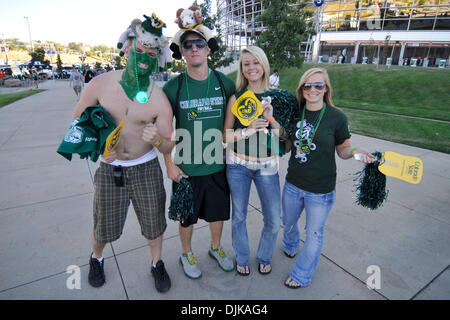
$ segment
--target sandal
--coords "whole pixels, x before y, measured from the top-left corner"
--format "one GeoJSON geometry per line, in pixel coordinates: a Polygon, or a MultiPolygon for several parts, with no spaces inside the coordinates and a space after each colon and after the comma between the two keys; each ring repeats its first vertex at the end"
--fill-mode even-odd
{"type": "Polygon", "coordinates": [[[293,258],[296,256],[296,253],[292,254],[290,254],[283,250],[284,254],[288,257],[292,259],[293,258]]]}
{"type": "Polygon", "coordinates": [[[249,266],[240,266],[236,264],[236,271],[239,275],[244,276],[249,276],[250,274],[250,270],[249,266]],[[243,269],[245,271],[240,271],[239,268],[243,269]]]}
{"type": "Polygon", "coordinates": [[[265,265],[260,263],[258,267],[258,269],[259,273],[265,275],[269,274],[272,270],[271,265],[269,264],[265,265]],[[268,267],[268,272],[267,270],[268,267]]]}
{"type": "Polygon", "coordinates": [[[289,276],[284,283],[285,286],[292,289],[297,289],[302,287],[301,285],[294,280],[289,276]]]}

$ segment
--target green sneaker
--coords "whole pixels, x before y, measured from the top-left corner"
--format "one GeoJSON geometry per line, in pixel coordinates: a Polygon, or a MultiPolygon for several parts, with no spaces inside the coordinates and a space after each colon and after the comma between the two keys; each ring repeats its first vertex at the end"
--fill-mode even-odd
{"type": "Polygon", "coordinates": [[[222,247],[223,246],[219,246],[218,248],[214,250],[211,247],[208,253],[209,253],[210,256],[216,260],[221,268],[225,271],[233,271],[234,269],[234,265],[233,261],[229,258],[227,256],[225,252],[222,247]]]}
{"type": "Polygon", "coordinates": [[[195,257],[193,252],[190,252],[186,254],[182,254],[180,257],[180,262],[183,268],[183,270],[186,276],[192,279],[196,279],[201,277],[202,273],[196,264],[195,257]]]}

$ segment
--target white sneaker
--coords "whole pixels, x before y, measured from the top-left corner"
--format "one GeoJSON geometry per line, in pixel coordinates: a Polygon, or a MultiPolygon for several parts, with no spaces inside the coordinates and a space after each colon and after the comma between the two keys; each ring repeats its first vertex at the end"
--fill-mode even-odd
{"type": "Polygon", "coordinates": [[[183,270],[186,276],[192,279],[196,279],[201,277],[202,273],[198,267],[197,267],[195,259],[195,256],[193,252],[190,252],[186,254],[182,254],[180,257],[180,263],[182,264],[183,270]]]}
{"type": "Polygon", "coordinates": [[[216,250],[210,249],[208,253],[213,258],[217,261],[221,269],[228,272],[234,270],[234,264],[232,260],[228,257],[222,247],[223,246],[219,246],[216,250]]]}

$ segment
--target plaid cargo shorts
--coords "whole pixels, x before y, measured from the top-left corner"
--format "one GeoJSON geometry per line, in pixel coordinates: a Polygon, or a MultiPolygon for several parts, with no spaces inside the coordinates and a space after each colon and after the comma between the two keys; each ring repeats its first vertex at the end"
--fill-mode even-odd
{"type": "Polygon", "coordinates": [[[165,207],[166,194],[164,188],[163,177],[158,158],[152,160],[138,165],[127,167],[122,167],[124,186],[120,187],[115,185],[113,173],[115,166],[101,162],[95,174],[94,181],[95,186],[93,207],[94,227],[94,237],[99,242],[105,243],[115,241],[121,236],[131,200],[141,228],[141,232],[144,237],[149,240],[157,239],[166,230],[165,207]]]}

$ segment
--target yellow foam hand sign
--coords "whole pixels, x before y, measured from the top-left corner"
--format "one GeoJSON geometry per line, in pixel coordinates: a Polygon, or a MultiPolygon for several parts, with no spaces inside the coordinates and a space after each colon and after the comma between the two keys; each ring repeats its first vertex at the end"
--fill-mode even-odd
{"type": "Polygon", "coordinates": [[[124,119],[109,135],[107,138],[105,145],[105,149],[102,157],[106,158],[118,145],[122,134],[122,130],[126,120],[124,119]]]}
{"type": "Polygon", "coordinates": [[[388,151],[383,154],[382,162],[384,162],[378,166],[378,170],[387,176],[398,178],[410,183],[416,184],[420,183],[423,173],[423,165],[422,160],[416,157],[408,156],[389,151],[388,151]]]}
{"type": "Polygon", "coordinates": [[[254,120],[260,116],[263,112],[262,104],[252,91],[248,90],[237,99],[233,105],[231,110],[234,115],[238,118],[242,125],[247,126],[251,124],[254,120]]]}

